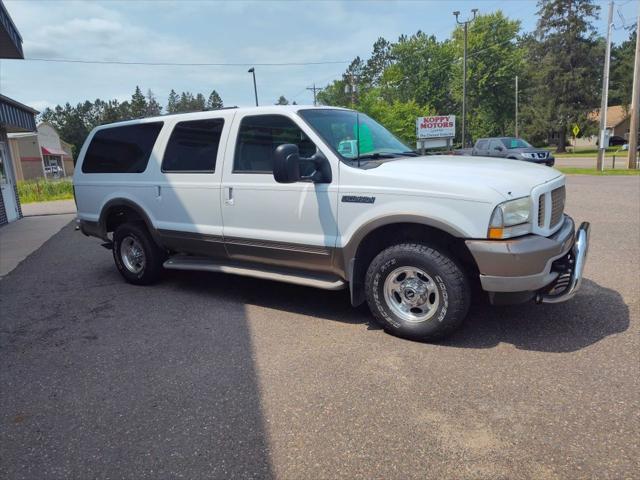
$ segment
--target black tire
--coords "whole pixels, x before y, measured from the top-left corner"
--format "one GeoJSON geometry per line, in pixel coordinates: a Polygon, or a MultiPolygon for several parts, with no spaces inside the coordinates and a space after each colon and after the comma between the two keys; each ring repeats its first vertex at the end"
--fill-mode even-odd
{"type": "MultiPolygon", "coordinates": [[[[426,245],[406,243],[392,246],[379,253],[370,264],[365,277],[365,290],[368,305],[376,320],[387,332],[393,335],[414,340],[427,341],[441,339],[456,330],[462,323],[468,311],[471,297],[471,288],[465,274],[455,261],[446,254],[426,245]],[[393,292],[389,301],[385,295],[385,283],[389,277],[403,270],[403,266],[418,269],[431,278],[422,284],[430,285],[434,292],[422,298],[432,298],[435,302],[427,315],[432,315],[423,321],[418,320],[410,321],[400,316],[388,302],[401,302],[401,296],[393,292]]],[[[405,289],[405,294],[412,294],[405,289]]],[[[395,279],[401,279],[401,275],[395,279]]],[[[417,276],[424,280],[422,276],[417,276]]]]}
{"type": "Polygon", "coordinates": [[[121,274],[127,282],[138,285],[148,285],[156,282],[160,279],[162,272],[162,265],[166,257],[165,253],[153,240],[144,225],[139,223],[126,223],[117,227],[113,236],[113,255],[116,266],[121,274]],[[144,254],[144,260],[142,268],[137,272],[130,269],[125,265],[122,254],[123,242],[127,243],[131,241],[133,238],[141,247],[144,254]]]}

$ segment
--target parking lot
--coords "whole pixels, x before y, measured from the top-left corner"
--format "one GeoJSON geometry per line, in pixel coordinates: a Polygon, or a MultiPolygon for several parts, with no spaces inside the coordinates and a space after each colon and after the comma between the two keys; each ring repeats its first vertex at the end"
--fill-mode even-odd
{"type": "Polygon", "coordinates": [[[372,324],[366,308],[351,309],[347,292],[329,292],[246,278],[203,273],[171,272],[159,286],[139,287],[126,284],[116,271],[110,253],[69,225],[0,281],[0,477],[5,478],[388,478],[636,478],[640,469],[640,356],[639,351],[640,289],[640,177],[569,177],[567,211],[578,221],[592,221],[591,249],[582,290],[567,304],[492,308],[477,300],[463,329],[441,344],[424,344],[393,338],[372,324]]]}

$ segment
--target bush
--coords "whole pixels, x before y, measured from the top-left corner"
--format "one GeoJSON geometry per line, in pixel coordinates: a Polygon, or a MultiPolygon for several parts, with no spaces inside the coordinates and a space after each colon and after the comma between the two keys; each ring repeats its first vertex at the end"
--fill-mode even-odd
{"type": "Polygon", "coordinates": [[[73,190],[71,180],[53,180],[37,179],[39,180],[19,181],[17,184],[18,192],[21,203],[28,203],[49,201],[71,199],[73,198],[73,190]]]}

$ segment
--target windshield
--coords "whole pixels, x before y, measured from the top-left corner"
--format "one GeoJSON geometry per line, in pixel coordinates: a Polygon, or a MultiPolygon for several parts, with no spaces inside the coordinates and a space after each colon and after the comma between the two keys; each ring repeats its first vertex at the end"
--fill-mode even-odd
{"type": "Polygon", "coordinates": [[[344,159],[350,161],[356,160],[359,156],[361,160],[375,160],[387,158],[394,158],[400,156],[412,156],[416,154],[411,150],[386,129],[368,116],[364,114],[346,110],[328,109],[309,109],[298,112],[305,121],[344,159]],[[359,146],[357,141],[359,137],[359,146]]]}
{"type": "Polygon", "coordinates": [[[533,148],[532,147],[529,143],[522,139],[516,138],[502,138],[504,139],[500,139],[507,149],[529,148],[533,148]]]}

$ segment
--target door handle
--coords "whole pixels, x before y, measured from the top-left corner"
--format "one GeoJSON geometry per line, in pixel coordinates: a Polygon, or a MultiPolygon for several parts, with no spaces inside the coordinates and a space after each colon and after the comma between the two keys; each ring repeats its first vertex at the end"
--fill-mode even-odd
{"type": "Polygon", "coordinates": [[[226,190],[226,195],[225,204],[230,206],[234,205],[233,188],[234,187],[227,187],[226,190]]]}

